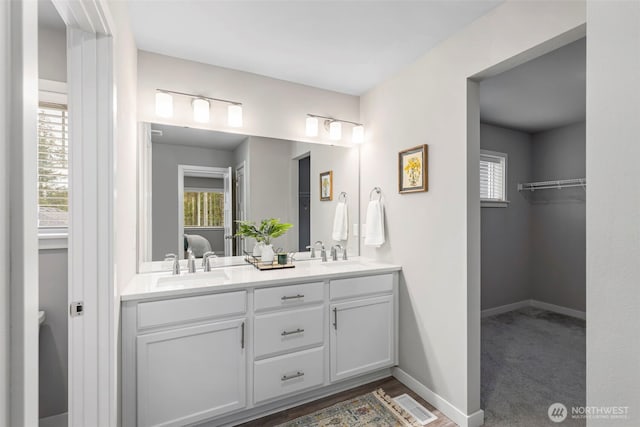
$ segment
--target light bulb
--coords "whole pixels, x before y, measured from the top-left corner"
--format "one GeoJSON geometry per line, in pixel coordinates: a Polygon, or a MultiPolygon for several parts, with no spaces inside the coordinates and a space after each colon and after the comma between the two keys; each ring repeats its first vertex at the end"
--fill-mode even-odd
{"type": "Polygon", "coordinates": [[[340,140],[342,136],[341,123],[336,121],[332,121],[329,126],[329,136],[331,140],[340,140]]]}
{"type": "Polygon", "coordinates": [[[318,119],[315,117],[307,117],[306,120],[306,135],[310,137],[317,137],[318,135],[318,119]]]}
{"type": "Polygon", "coordinates": [[[243,113],[242,106],[238,104],[233,104],[228,106],[228,125],[231,127],[243,127],[243,113]]]}
{"type": "Polygon", "coordinates": [[[209,101],[201,98],[197,98],[192,101],[193,113],[193,117],[194,121],[201,123],[208,123],[210,120],[210,105],[209,101]]]}
{"type": "Polygon", "coordinates": [[[364,129],[362,125],[358,125],[354,127],[353,126],[352,135],[352,142],[355,143],[360,144],[364,142],[364,129]]]}
{"type": "Polygon", "coordinates": [[[171,95],[167,93],[163,92],[156,92],[156,114],[161,117],[167,118],[171,118],[173,114],[173,99],[171,95]]]}

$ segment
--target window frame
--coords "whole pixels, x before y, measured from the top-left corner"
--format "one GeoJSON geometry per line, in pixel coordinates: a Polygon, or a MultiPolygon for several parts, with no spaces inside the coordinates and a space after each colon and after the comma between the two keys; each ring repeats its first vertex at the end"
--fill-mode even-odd
{"type": "MultiPolygon", "coordinates": [[[[479,166],[483,155],[504,158],[503,190],[504,199],[480,199],[481,207],[486,208],[504,208],[508,207],[510,202],[508,196],[508,162],[508,155],[507,153],[481,149],[480,152],[479,166]]],[[[480,180],[480,170],[478,176],[480,180]]],[[[480,191],[479,187],[477,191],[480,191]]]]}
{"type": "MultiPolygon", "coordinates": [[[[195,192],[200,193],[204,192],[222,194],[224,198],[224,188],[212,188],[190,187],[185,187],[183,191],[183,195],[189,192],[195,192]]],[[[183,230],[219,230],[224,229],[224,216],[223,219],[223,226],[208,226],[204,227],[194,226],[189,226],[183,225],[183,230]]],[[[183,213],[184,211],[184,195],[183,197],[183,213]]],[[[184,219],[184,213],[183,216],[184,219]]]]}
{"type": "MultiPolygon", "coordinates": [[[[43,103],[57,104],[66,106],[68,111],[67,83],[49,80],[39,79],[38,104],[43,103]]],[[[38,227],[39,250],[58,249],[64,249],[68,248],[68,242],[69,226],[65,227],[38,227]]]]}

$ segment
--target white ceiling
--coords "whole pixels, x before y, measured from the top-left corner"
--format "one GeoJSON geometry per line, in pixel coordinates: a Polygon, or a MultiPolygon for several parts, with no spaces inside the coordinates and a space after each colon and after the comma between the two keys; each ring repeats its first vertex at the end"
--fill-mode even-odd
{"type": "Polygon", "coordinates": [[[586,120],[586,40],[584,38],[498,75],[482,81],[480,85],[480,93],[481,121],[530,133],[538,132],[586,120]]]}
{"type": "Polygon", "coordinates": [[[240,70],[344,93],[360,95],[419,57],[437,44],[500,4],[503,0],[402,0],[276,1],[272,0],[236,1],[169,0],[165,1],[129,0],[133,31],[139,49],[228,68],[240,70]]]}
{"type": "Polygon", "coordinates": [[[218,150],[231,151],[235,150],[247,137],[246,135],[199,129],[158,124],[151,124],[152,130],[158,130],[162,132],[162,137],[156,133],[152,133],[152,142],[157,143],[192,146],[216,149],[218,150]]]}

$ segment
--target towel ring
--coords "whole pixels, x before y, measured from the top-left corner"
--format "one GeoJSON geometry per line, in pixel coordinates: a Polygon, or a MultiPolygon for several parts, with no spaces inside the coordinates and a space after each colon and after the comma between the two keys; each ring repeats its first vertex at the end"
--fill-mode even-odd
{"type": "Polygon", "coordinates": [[[382,199],[381,198],[381,189],[378,187],[374,187],[370,192],[369,199],[370,201],[373,200],[373,194],[374,192],[379,195],[378,200],[382,199]]]}
{"type": "Polygon", "coordinates": [[[340,202],[341,201],[345,202],[346,204],[347,198],[347,193],[345,192],[341,192],[338,197],[338,201],[340,202]],[[342,201],[341,199],[341,197],[343,197],[342,201]]]}

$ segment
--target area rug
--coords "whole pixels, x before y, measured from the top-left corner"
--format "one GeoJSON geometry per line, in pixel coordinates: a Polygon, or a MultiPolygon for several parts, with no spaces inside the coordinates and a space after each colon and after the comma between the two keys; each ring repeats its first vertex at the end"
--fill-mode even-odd
{"type": "Polygon", "coordinates": [[[292,421],[279,425],[278,427],[364,427],[416,427],[420,426],[412,416],[397,405],[393,401],[381,388],[373,392],[351,399],[317,411],[311,414],[300,417],[292,421]]]}

